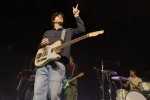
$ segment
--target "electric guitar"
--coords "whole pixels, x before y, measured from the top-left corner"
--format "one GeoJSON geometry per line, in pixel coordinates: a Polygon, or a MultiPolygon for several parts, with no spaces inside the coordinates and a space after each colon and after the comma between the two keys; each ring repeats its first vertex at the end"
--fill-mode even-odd
{"type": "Polygon", "coordinates": [[[81,40],[85,39],[89,37],[93,37],[99,35],[99,34],[103,34],[104,32],[104,30],[99,30],[101,31],[90,32],[92,33],[87,34],[72,40],[64,43],[62,44],[60,40],[59,40],[55,42],[51,45],[47,45],[42,48],[39,49],[36,55],[34,63],[36,67],[42,67],[47,64],[47,63],[51,61],[60,59],[62,57],[57,53],[60,53],[63,48],[67,46],[75,43],[80,41],[81,40]]]}
{"type": "Polygon", "coordinates": [[[69,83],[80,77],[84,75],[84,73],[80,73],[80,74],[71,79],[67,80],[63,88],[65,89],[69,86],[71,85],[69,83]]]}

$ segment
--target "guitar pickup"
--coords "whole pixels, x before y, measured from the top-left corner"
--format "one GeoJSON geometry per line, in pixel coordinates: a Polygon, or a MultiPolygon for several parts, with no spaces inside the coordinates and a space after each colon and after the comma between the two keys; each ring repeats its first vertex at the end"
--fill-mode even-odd
{"type": "Polygon", "coordinates": [[[47,59],[47,57],[45,57],[43,58],[40,59],[36,61],[39,62],[40,62],[47,59]]]}

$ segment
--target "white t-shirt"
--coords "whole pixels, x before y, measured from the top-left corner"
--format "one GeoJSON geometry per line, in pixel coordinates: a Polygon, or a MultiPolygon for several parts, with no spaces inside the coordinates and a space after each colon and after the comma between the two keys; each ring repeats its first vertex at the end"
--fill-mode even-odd
{"type": "Polygon", "coordinates": [[[134,77],[133,79],[133,77],[129,77],[130,85],[130,90],[135,90],[138,86],[141,81],[142,83],[142,79],[138,77],[134,77]]]}

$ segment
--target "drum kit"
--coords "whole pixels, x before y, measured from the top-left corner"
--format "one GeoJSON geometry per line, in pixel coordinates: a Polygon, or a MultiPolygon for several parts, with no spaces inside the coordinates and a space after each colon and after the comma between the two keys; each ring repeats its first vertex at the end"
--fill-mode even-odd
{"type": "Polygon", "coordinates": [[[102,88],[102,92],[101,96],[102,94],[103,96],[102,100],[146,100],[150,100],[150,82],[143,82],[139,83],[138,88],[138,90],[134,90],[128,91],[125,89],[124,89],[122,84],[124,83],[122,82],[126,82],[129,81],[129,78],[122,76],[116,76],[117,74],[118,73],[112,70],[101,70],[102,72],[102,81],[101,86],[102,86],[101,90],[102,88]],[[104,81],[104,77],[105,75],[109,77],[107,78],[109,83],[109,99],[108,98],[106,99],[105,97],[104,94],[105,96],[104,92],[106,92],[104,88],[105,88],[104,83],[105,85],[104,81]],[[112,86],[112,81],[114,82],[118,81],[116,82],[119,82],[121,88],[116,88],[115,93],[116,91],[116,98],[114,98],[116,99],[112,98],[112,89],[111,84],[112,86]]]}
{"type": "MultiPolygon", "coordinates": [[[[134,90],[128,91],[122,88],[122,84],[121,86],[121,89],[118,89],[117,91],[117,95],[116,100],[150,100],[150,95],[149,97],[150,93],[150,82],[143,82],[145,81],[139,83],[137,89],[138,87],[138,90],[134,90]]],[[[128,81],[129,79],[125,77],[121,76],[115,76],[110,79],[117,81],[121,81],[120,82],[121,85],[123,81],[128,81]]]]}

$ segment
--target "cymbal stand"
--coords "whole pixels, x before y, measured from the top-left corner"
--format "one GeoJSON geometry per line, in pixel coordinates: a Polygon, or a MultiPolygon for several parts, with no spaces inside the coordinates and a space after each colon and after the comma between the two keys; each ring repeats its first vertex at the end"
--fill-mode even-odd
{"type": "Polygon", "coordinates": [[[120,85],[122,90],[122,81],[120,79],[120,85]]]}
{"type": "Polygon", "coordinates": [[[102,100],[104,100],[105,96],[104,98],[104,75],[103,68],[104,70],[103,65],[103,60],[102,62],[102,71],[101,69],[102,73],[102,82],[101,86],[102,90],[102,100]]]}
{"type": "Polygon", "coordinates": [[[109,87],[109,96],[110,100],[112,100],[112,96],[111,87],[111,83],[110,74],[108,74],[109,87]]]}
{"type": "Polygon", "coordinates": [[[124,93],[122,86],[122,79],[120,77],[120,83],[121,89],[120,93],[121,91],[121,100],[122,100],[126,99],[123,97],[123,91],[124,93]]]}
{"type": "Polygon", "coordinates": [[[98,78],[98,80],[100,84],[99,91],[100,89],[100,97],[101,95],[101,80],[99,75],[99,71],[100,71],[98,68],[94,67],[95,71],[96,70],[98,78]]]}

